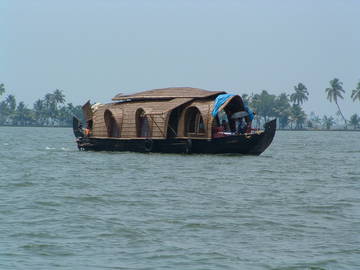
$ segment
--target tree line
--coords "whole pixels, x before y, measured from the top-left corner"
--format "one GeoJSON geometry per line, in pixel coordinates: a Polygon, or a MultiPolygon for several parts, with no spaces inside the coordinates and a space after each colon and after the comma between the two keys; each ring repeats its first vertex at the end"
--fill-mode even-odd
{"type": "MultiPolygon", "coordinates": [[[[307,115],[301,106],[308,100],[309,93],[307,87],[302,83],[298,83],[294,88],[293,93],[289,94],[284,92],[277,96],[269,93],[264,89],[260,94],[242,95],[244,102],[248,104],[251,108],[255,110],[256,114],[255,120],[260,127],[260,122],[265,122],[270,118],[278,118],[279,129],[302,129],[306,128],[311,129],[329,129],[336,124],[337,124],[334,117],[325,115],[321,117],[312,112],[310,115],[307,115]]],[[[360,116],[355,112],[348,120],[344,115],[338,103],[339,99],[344,99],[345,90],[343,88],[343,83],[337,78],[335,78],[329,82],[329,87],[325,89],[326,98],[331,102],[334,102],[337,107],[337,115],[341,117],[344,122],[344,128],[347,129],[349,125],[354,129],[360,129],[360,116]]],[[[355,89],[352,90],[351,95],[352,102],[360,102],[360,80],[355,89]]]]}
{"type": "MultiPolygon", "coordinates": [[[[7,95],[3,100],[0,100],[0,125],[23,126],[72,126],[72,117],[76,116],[82,120],[82,106],[79,105],[75,106],[71,103],[66,103],[65,95],[62,90],[56,89],[55,91],[46,94],[43,99],[36,100],[31,109],[22,101],[17,103],[16,97],[11,94],[7,95]]],[[[4,84],[0,84],[0,99],[6,92],[4,84]]]]}
{"type": "MultiPolygon", "coordinates": [[[[291,94],[283,93],[279,95],[270,94],[267,90],[262,90],[260,94],[243,94],[242,97],[245,103],[256,112],[255,121],[258,127],[270,118],[278,118],[279,129],[302,129],[306,128],[311,129],[330,129],[336,124],[335,117],[324,115],[322,118],[314,113],[307,115],[303,109],[302,105],[308,100],[309,92],[306,86],[302,83],[298,83],[291,94]]],[[[56,89],[55,91],[46,94],[43,99],[39,99],[33,104],[32,108],[28,108],[23,101],[17,103],[15,96],[10,94],[0,101],[0,125],[29,126],[72,126],[72,115],[82,119],[82,108],[79,104],[75,106],[71,103],[66,103],[65,95],[62,90],[56,89]]],[[[341,117],[344,123],[345,130],[349,126],[355,129],[360,129],[360,116],[355,112],[348,120],[344,115],[338,103],[339,100],[344,98],[345,91],[343,88],[343,84],[337,77],[329,82],[329,87],[325,89],[326,98],[331,102],[334,102],[337,108],[337,115],[341,117]]],[[[355,102],[360,102],[360,80],[356,87],[351,93],[351,99],[355,102]]],[[[6,93],[4,84],[0,84],[0,98],[6,93]]]]}

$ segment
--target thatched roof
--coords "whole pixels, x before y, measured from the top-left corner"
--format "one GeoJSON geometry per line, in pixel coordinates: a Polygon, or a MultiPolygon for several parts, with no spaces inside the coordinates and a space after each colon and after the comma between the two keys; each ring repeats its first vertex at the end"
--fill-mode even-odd
{"type": "Polygon", "coordinates": [[[147,110],[150,111],[146,114],[163,114],[168,112],[180,106],[190,102],[194,99],[192,98],[175,98],[169,101],[159,101],[147,102],[147,108],[152,108],[147,110]]]}
{"type": "Polygon", "coordinates": [[[180,98],[205,98],[226,93],[223,91],[210,91],[202,89],[197,88],[185,87],[172,87],[174,88],[169,88],[157,89],[146,91],[141,92],[130,95],[125,95],[119,94],[115,96],[112,100],[116,101],[135,100],[154,100],[180,98]]]}

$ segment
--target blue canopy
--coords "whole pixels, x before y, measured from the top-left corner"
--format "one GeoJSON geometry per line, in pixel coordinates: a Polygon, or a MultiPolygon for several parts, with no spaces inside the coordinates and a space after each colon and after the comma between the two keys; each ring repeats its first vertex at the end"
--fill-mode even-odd
{"type": "MultiPolygon", "coordinates": [[[[220,107],[229,99],[236,95],[230,94],[222,94],[218,96],[217,97],[214,102],[214,107],[212,112],[212,116],[214,117],[216,116],[218,112],[220,107]]],[[[254,118],[254,113],[248,106],[244,104],[244,109],[248,114],[248,116],[251,122],[254,118]]]]}
{"type": "Polygon", "coordinates": [[[235,95],[232,94],[222,94],[218,96],[217,96],[214,102],[214,107],[212,112],[212,116],[215,117],[217,114],[220,107],[229,99],[235,95]]]}

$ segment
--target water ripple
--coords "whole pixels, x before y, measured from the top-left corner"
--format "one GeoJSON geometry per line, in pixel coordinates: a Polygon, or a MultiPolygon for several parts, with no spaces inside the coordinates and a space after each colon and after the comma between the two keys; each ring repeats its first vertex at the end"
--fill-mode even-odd
{"type": "Polygon", "coordinates": [[[263,155],[256,157],[233,155],[191,155],[83,152],[77,151],[70,129],[56,129],[38,128],[28,129],[0,128],[2,135],[0,139],[0,165],[3,169],[0,178],[0,269],[208,269],[248,269],[252,270],[273,269],[283,270],[292,269],[360,269],[360,241],[359,234],[360,204],[359,193],[360,189],[359,144],[359,133],[348,132],[345,142],[337,132],[278,132],[272,145],[263,155]]]}

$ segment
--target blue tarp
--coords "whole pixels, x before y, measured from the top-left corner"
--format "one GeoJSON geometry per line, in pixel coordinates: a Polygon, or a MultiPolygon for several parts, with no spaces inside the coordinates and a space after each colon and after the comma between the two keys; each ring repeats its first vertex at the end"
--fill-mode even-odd
{"type": "Polygon", "coordinates": [[[222,94],[218,96],[217,96],[216,100],[215,98],[214,107],[212,112],[212,116],[215,117],[217,114],[220,107],[230,98],[234,96],[233,94],[222,94]]]}
{"type": "MultiPolygon", "coordinates": [[[[229,99],[235,95],[232,94],[222,94],[218,96],[217,97],[214,102],[214,107],[212,112],[212,116],[215,117],[217,114],[220,107],[229,99]]],[[[248,115],[250,119],[251,122],[254,118],[254,114],[252,110],[246,105],[244,103],[244,108],[247,113],[248,111],[248,115]]]]}

